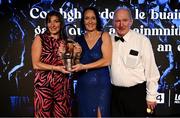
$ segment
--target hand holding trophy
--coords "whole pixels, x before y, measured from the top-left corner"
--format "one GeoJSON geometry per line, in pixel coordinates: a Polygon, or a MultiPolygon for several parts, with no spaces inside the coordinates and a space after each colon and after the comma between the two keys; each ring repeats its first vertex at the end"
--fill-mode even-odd
{"type": "MultiPolygon", "coordinates": [[[[72,66],[75,64],[78,64],[80,61],[79,62],[81,53],[81,48],[79,44],[75,42],[73,36],[69,35],[68,30],[70,27],[75,29],[76,31],[76,35],[77,33],[77,31],[75,27],[71,24],[68,24],[64,26],[63,31],[63,35],[66,42],[66,47],[65,52],[63,56],[65,66],[67,71],[71,71],[72,70],[72,66]]],[[[76,36],[75,37],[76,39],[76,36]]]]}

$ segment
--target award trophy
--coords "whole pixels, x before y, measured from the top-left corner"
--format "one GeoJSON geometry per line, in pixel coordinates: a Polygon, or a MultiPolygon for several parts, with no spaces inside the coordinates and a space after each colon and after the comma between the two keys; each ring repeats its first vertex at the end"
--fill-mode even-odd
{"type": "Polygon", "coordinates": [[[68,24],[64,26],[63,29],[63,37],[65,41],[66,45],[66,49],[64,54],[63,57],[65,66],[67,71],[70,71],[71,70],[73,65],[78,64],[80,61],[79,62],[80,58],[80,52],[75,52],[74,48],[74,44],[76,43],[74,40],[77,36],[77,30],[75,26],[71,24],[68,24]],[[76,35],[74,36],[70,35],[68,32],[69,28],[74,28],[75,32],[76,30],[76,35]]]}

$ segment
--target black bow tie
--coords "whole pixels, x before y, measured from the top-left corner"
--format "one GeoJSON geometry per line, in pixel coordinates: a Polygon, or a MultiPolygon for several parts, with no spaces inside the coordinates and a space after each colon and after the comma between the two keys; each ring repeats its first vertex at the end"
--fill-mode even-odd
{"type": "Polygon", "coordinates": [[[125,41],[123,37],[121,37],[115,36],[115,41],[121,40],[123,43],[125,41]]]}

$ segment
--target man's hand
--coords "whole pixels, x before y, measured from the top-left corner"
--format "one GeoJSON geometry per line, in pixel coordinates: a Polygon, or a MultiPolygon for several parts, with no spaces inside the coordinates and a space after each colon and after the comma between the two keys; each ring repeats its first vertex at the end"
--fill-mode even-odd
{"type": "Polygon", "coordinates": [[[152,102],[153,101],[147,101],[147,107],[152,110],[154,110],[154,108],[155,108],[157,104],[156,101],[152,102]]]}

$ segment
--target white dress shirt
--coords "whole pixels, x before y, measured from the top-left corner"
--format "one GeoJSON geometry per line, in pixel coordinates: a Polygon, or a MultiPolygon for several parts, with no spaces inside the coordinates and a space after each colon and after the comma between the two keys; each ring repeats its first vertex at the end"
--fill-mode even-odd
{"type": "Polygon", "coordinates": [[[111,83],[116,86],[126,87],[130,87],[146,81],[146,87],[147,95],[146,100],[151,101],[155,101],[156,99],[157,94],[158,82],[160,76],[155,60],[154,55],[150,41],[147,37],[132,30],[131,30],[123,37],[125,41],[123,42],[119,40],[120,41],[115,41],[114,38],[118,34],[112,34],[111,37],[113,48],[112,58],[111,71],[111,83]]]}

